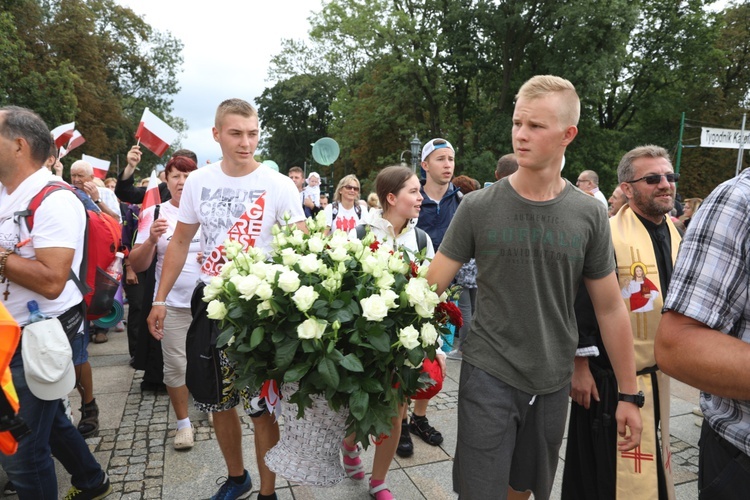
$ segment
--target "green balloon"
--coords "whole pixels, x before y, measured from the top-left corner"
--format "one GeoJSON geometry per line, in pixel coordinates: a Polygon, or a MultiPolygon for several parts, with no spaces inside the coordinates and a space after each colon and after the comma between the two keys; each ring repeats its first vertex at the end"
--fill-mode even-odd
{"type": "Polygon", "coordinates": [[[335,162],[339,155],[340,151],[339,146],[335,140],[331,138],[325,137],[318,140],[313,144],[312,153],[314,160],[321,165],[330,165],[335,162]]]}
{"type": "Polygon", "coordinates": [[[262,163],[262,164],[267,166],[273,170],[277,171],[278,172],[279,171],[279,167],[277,163],[272,160],[264,160],[262,163]]]}

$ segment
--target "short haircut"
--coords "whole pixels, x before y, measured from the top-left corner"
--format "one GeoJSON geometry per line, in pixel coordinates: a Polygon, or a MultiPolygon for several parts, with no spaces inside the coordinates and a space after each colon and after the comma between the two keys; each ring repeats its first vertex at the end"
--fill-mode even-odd
{"type": "Polygon", "coordinates": [[[513,153],[502,156],[498,161],[495,171],[495,177],[497,181],[512,174],[517,171],[518,167],[517,159],[513,153]]]}
{"type": "Polygon", "coordinates": [[[594,185],[598,186],[599,184],[599,179],[598,175],[595,171],[591,170],[584,170],[578,175],[586,175],[586,176],[594,185]]]}
{"type": "Polygon", "coordinates": [[[172,158],[173,157],[181,156],[189,158],[196,164],[197,167],[198,160],[197,156],[192,150],[186,149],[179,149],[172,154],[172,158]]]}
{"type": "Polygon", "coordinates": [[[634,172],[633,162],[638,159],[643,157],[652,158],[663,158],[672,163],[668,151],[662,147],[654,145],[643,145],[635,148],[625,154],[620,161],[617,168],[618,178],[618,182],[622,183],[633,180],[634,172]]]}
{"type": "Polygon", "coordinates": [[[47,160],[54,145],[50,131],[46,124],[39,115],[29,109],[17,106],[5,106],[0,108],[0,113],[2,116],[0,123],[0,134],[4,137],[10,140],[14,140],[18,138],[22,138],[29,144],[31,157],[41,167],[47,160]]]}
{"type": "Polygon", "coordinates": [[[82,170],[86,175],[90,177],[94,175],[93,168],[91,164],[83,160],[76,160],[70,167],[71,174],[73,170],[82,170]]]}
{"type": "Polygon", "coordinates": [[[258,116],[256,109],[246,101],[238,98],[232,98],[224,101],[218,106],[215,117],[215,126],[218,130],[220,128],[224,118],[227,114],[236,114],[248,118],[254,117],[257,118],[258,116]]]}
{"type": "Polygon", "coordinates": [[[516,101],[520,98],[532,100],[544,97],[554,93],[558,93],[563,97],[562,101],[563,105],[558,113],[558,117],[564,126],[577,126],[580,116],[580,101],[573,84],[569,81],[563,78],[551,75],[538,75],[533,77],[524,83],[516,96],[516,101]]]}
{"type": "Polygon", "coordinates": [[[360,185],[359,181],[355,175],[349,174],[344,177],[340,180],[334,193],[334,197],[333,201],[337,202],[341,200],[340,191],[344,186],[348,185],[349,181],[355,181],[359,187],[360,185]]]}
{"type": "Polygon", "coordinates": [[[459,188],[462,194],[467,194],[477,189],[476,185],[476,181],[472,178],[464,175],[460,175],[455,177],[452,182],[455,186],[459,188]]]}
{"type": "Polygon", "coordinates": [[[404,186],[407,181],[416,175],[411,168],[399,165],[395,165],[386,167],[379,172],[375,180],[375,188],[383,213],[387,212],[389,208],[387,197],[389,193],[397,194],[404,186]]]}
{"type": "Polygon", "coordinates": [[[54,140],[53,136],[52,139],[49,150],[48,157],[54,157],[56,161],[57,160],[58,154],[58,149],[54,141],[54,140]]]}
{"type": "Polygon", "coordinates": [[[105,186],[108,182],[112,182],[116,183],[117,182],[117,178],[113,177],[109,177],[105,179],[104,180],[105,186]]]}
{"type": "Polygon", "coordinates": [[[293,166],[288,169],[288,173],[287,175],[294,173],[298,173],[303,177],[304,177],[304,173],[302,168],[298,166],[293,166]]]}
{"type": "Polygon", "coordinates": [[[167,163],[165,167],[164,171],[167,176],[174,170],[187,173],[196,170],[197,166],[196,162],[187,156],[177,156],[173,155],[167,163]]]}

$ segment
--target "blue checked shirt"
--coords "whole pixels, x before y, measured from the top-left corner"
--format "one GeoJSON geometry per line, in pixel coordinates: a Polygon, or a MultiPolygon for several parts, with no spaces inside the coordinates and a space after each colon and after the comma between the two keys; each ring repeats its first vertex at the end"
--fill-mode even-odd
{"type": "MultiPolygon", "coordinates": [[[[738,176],[718,186],[706,199],[694,216],[682,242],[664,307],[700,322],[711,328],[750,343],[750,218],[750,169],[746,169],[738,176]]],[[[712,428],[733,445],[750,455],[750,402],[724,398],[701,392],[701,404],[704,414],[712,428]]]]}

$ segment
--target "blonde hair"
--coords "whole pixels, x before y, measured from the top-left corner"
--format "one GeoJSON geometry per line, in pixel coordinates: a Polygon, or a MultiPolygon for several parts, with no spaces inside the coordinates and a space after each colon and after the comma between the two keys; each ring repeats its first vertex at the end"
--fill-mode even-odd
{"type": "Polygon", "coordinates": [[[347,185],[350,180],[356,182],[358,187],[360,187],[360,184],[356,176],[352,174],[349,174],[342,178],[339,182],[334,193],[334,197],[333,201],[338,202],[341,200],[340,192],[343,187],[347,185]]]}
{"type": "Polygon", "coordinates": [[[538,75],[533,77],[524,83],[519,90],[516,96],[516,100],[523,98],[528,100],[532,100],[545,97],[556,92],[561,95],[563,104],[557,115],[563,126],[577,126],[580,118],[580,100],[572,83],[564,78],[552,75],[538,75]]]}
{"type": "Polygon", "coordinates": [[[215,128],[220,129],[224,117],[228,114],[236,114],[248,118],[254,117],[257,118],[258,116],[256,109],[246,101],[238,98],[232,98],[224,101],[218,106],[215,117],[215,128]]]}

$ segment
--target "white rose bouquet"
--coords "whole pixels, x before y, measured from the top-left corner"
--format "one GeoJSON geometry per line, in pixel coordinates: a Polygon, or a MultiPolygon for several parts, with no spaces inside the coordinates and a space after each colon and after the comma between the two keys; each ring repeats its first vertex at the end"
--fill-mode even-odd
{"type": "Polygon", "coordinates": [[[345,405],[349,409],[348,432],[355,432],[366,446],[368,434],[377,437],[388,433],[398,405],[431,382],[428,375],[422,374],[421,367],[424,358],[434,359],[440,336],[448,333],[444,318],[434,313],[443,302],[424,278],[427,268],[411,260],[408,253],[381,248],[369,232],[362,241],[351,241],[340,230],[324,237],[325,222],[321,214],[317,219],[308,219],[309,235],[293,227],[276,228],[270,260],[253,249],[243,253],[236,242],[225,243],[227,262],[220,275],[207,286],[204,299],[209,303],[209,317],[220,321],[218,344],[236,364],[239,385],[246,385],[256,391],[267,380],[299,383],[299,392],[283,395],[299,406],[301,412],[311,404],[310,394],[323,394],[334,411],[345,405]]]}

